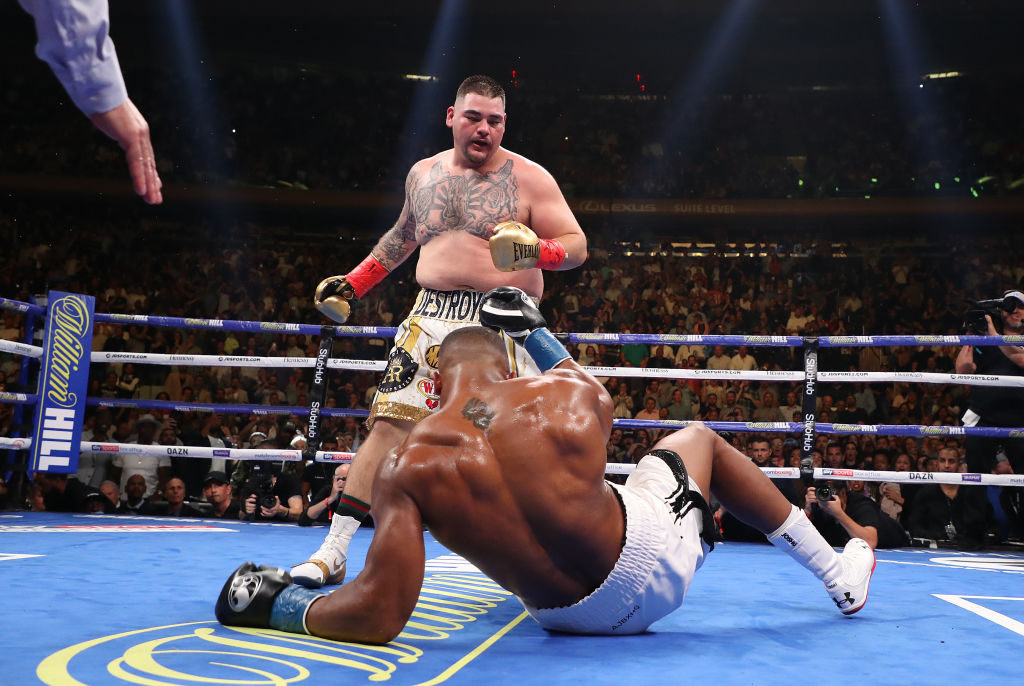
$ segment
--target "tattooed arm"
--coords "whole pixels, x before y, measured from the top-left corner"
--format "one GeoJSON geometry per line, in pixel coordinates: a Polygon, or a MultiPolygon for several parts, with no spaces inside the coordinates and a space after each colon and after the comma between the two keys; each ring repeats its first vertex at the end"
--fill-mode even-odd
{"type": "Polygon", "coordinates": [[[408,258],[418,246],[415,236],[415,219],[411,210],[411,198],[418,174],[414,165],[407,176],[405,187],[405,200],[398,221],[379,240],[371,251],[371,255],[390,272],[408,258]]]}
{"type": "Polygon", "coordinates": [[[314,293],[314,306],[326,317],[338,323],[344,323],[348,320],[354,300],[362,297],[385,278],[396,267],[411,255],[417,246],[414,233],[415,225],[410,208],[410,190],[415,184],[415,165],[406,178],[406,197],[401,214],[396,224],[384,234],[366,258],[347,274],[327,277],[320,282],[314,293]]]}

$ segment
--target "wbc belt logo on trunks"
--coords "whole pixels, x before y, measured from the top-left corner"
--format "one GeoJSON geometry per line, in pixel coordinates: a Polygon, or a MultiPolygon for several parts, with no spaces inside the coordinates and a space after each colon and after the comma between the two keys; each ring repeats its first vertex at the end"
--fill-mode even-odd
{"type": "Polygon", "coordinates": [[[431,289],[423,289],[410,316],[420,316],[455,322],[478,321],[478,311],[484,294],[477,291],[438,291],[431,289]]]}

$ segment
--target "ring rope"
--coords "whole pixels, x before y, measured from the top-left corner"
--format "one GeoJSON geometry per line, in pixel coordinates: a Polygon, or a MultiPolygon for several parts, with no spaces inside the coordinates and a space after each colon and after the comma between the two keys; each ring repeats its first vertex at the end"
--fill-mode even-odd
{"type": "MultiPolygon", "coordinates": [[[[229,414],[288,415],[299,415],[308,414],[309,408],[305,406],[290,406],[239,404],[191,403],[179,401],[125,399],[107,398],[86,398],[86,405],[98,407],[124,407],[136,409],[148,409],[187,412],[211,412],[229,414]]],[[[321,413],[326,416],[337,417],[369,417],[369,410],[342,408],[322,408],[321,413]]]]}
{"type": "MultiPolygon", "coordinates": [[[[913,382],[937,384],[952,384],[983,386],[1024,387],[1024,377],[989,375],[965,375],[925,372],[834,372],[818,371],[818,381],[838,383],[913,382]]],[[[586,366],[587,371],[596,377],[621,377],[687,379],[715,379],[719,378],[749,381],[804,381],[804,372],[800,371],[684,369],[668,368],[603,367],[586,366]]]]}
{"type": "MultiPolygon", "coordinates": [[[[639,334],[569,333],[569,341],[576,343],[616,344],[661,344],[682,345],[686,344],[766,346],[801,347],[805,338],[801,336],[789,336],[694,334],[687,335],[675,334],[639,334]]],[[[822,336],[817,338],[821,347],[843,347],[920,346],[924,345],[943,346],[968,345],[1024,345],[1024,335],[867,335],[863,336],[822,336]]]]}
{"type": "MultiPolygon", "coordinates": [[[[692,344],[800,347],[803,343],[803,336],[729,335],[714,335],[569,333],[569,340],[574,343],[641,344],[692,344]]],[[[105,313],[95,313],[95,321],[99,323],[136,324],[169,327],[264,333],[297,333],[319,335],[323,328],[318,325],[308,324],[172,317],[153,315],[136,315],[105,313]]],[[[867,335],[863,336],[824,336],[819,338],[819,344],[824,347],[931,345],[947,346],[956,345],[1024,345],[1024,335],[987,336],[982,335],[867,335]]],[[[335,326],[335,336],[362,337],[393,337],[398,331],[397,327],[357,326],[335,326]]],[[[0,303],[14,303],[8,308],[43,313],[45,308],[0,298],[0,303]]]]}
{"type": "Polygon", "coordinates": [[[0,297],[0,309],[19,312],[29,314],[43,314],[47,311],[45,307],[23,302],[0,297]]]}
{"type": "MultiPolygon", "coordinates": [[[[306,324],[196,318],[187,318],[150,315],[136,315],[96,313],[95,318],[96,323],[129,324],[141,324],[155,326],[260,333],[283,333],[320,335],[323,327],[319,325],[306,324]]],[[[398,331],[397,327],[355,326],[337,326],[333,328],[336,336],[362,337],[393,337],[398,331]]]]}
{"type": "MultiPolygon", "coordinates": [[[[663,334],[635,334],[569,333],[569,341],[576,343],[598,343],[613,344],[632,343],[655,344],[695,344],[800,347],[803,343],[803,336],[663,334]]],[[[99,323],[136,324],[171,327],[271,333],[298,333],[319,335],[323,327],[311,324],[266,322],[109,313],[95,313],[95,321],[99,323]]],[[[1024,335],[862,335],[858,336],[823,336],[818,338],[819,345],[825,347],[929,345],[1024,345],[1024,335]]],[[[334,331],[337,336],[393,337],[398,331],[397,327],[355,326],[335,326],[334,331]]],[[[0,297],[0,308],[26,313],[41,314],[47,312],[44,307],[0,297]]]]}
{"type": "MultiPolygon", "coordinates": [[[[956,472],[952,473],[939,472],[862,470],[815,467],[813,471],[813,479],[818,480],[867,481],[879,481],[916,484],[924,482],[964,485],[1024,486],[1024,475],[1009,474],[1005,475],[956,472]]],[[[801,479],[800,468],[762,467],[761,471],[771,479],[801,479]]],[[[637,465],[629,463],[608,463],[607,474],[630,474],[637,465]]]]}
{"type": "MultiPolygon", "coordinates": [[[[81,452],[103,454],[113,453],[159,457],[194,458],[218,458],[297,462],[302,460],[302,451],[289,449],[229,448],[130,444],[82,441],[80,447],[81,452]]],[[[1002,475],[971,473],[911,472],[825,468],[814,468],[814,478],[850,481],[886,481],[900,483],[914,483],[927,482],[963,485],[1024,486],[1024,475],[1002,475]]],[[[355,453],[338,451],[317,451],[315,461],[333,463],[351,462],[355,453]]],[[[801,477],[799,468],[765,467],[761,471],[771,478],[796,479],[801,477]]],[[[25,449],[31,445],[32,438],[16,439],[0,438],[0,449],[12,448],[25,449]]],[[[637,466],[631,463],[607,463],[606,474],[630,474],[637,466]]]]}
{"type": "MultiPolygon", "coordinates": [[[[215,448],[206,446],[148,445],[81,441],[80,452],[85,453],[110,454],[114,453],[158,457],[213,458],[242,459],[264,461],[282,461],[297,462],[303,460],[303,451],[290,449],[230,448],[215,448]]],[[[350,452],[328,451],[317,451],[315,460],[319,462],[351,462],[354,454],[350,452]]],[[[0,449],[28,449],[32,443],[32,438],[0,438],[0,449]]]]}
{"type": "Polygon", "coordinates": [[[5,352],[17,354],[33,358],[42,358],[44,348],[18,342],[0,339],[0,352],[5,352]]]}
{"type": "MultiPolygon", "coordinates": [[[[941,436],[978,436],[996,438],[1024,438],[1024,427],[1006,427],[910,425],[880,425],[829,423],[815,423],[816,432],[841,435],[854,435],[863,434],[908,436],[912,437],[941,436]]],[[[680,429],[691,423],[702,423],[712,430],[724,432],[777,433],[801,433],[805,424],[780,422],[683,421],[632,419],[613,419],[613,426],[623,428],[664,429],[680,429]]]]}
{"type": "MultiPolygon", "coordinates": [[[[275,357],[192,355],[145,353],[93,352],[90,359],[95,363],[137,362],[156,365],[265,367],[286,368],[314,368],[317,358],[305,357],[275,357]]],[[[926,372],[884,372],[820,371],[817,378],[823,382],[846,383],[906,382],[913,381],[921,383],[1008,387],[1024,387],[1024,377],[1014,376],[954,374],[926,372]]],[[[804,373],[799,371],[690,369],[584,366],[585,370],[597,377],[619,377],[685,379],[712,379],[723,378],[747,381],[803,381],[804,373]]],[[[349,360],[333,359],[328,361],[328,368],[370,371],[384,371],[387,366],[387,362],[375,360],[349,360]]]]}
{"type": "Polygon", "coordinates": [[[39,394],[28,394],[17,392],[0,391],[0,402],[19,405],[30,404],[34,404],[38,402],[39,394]]]}
{"type": "MultiPolygon", "coordinates": [[[[90,361],[94,363],[109,363],[132,362],[168,366],[257,367],[294,368],[312,368],[316,366],[317,358],[309,357],[279,357],[197,355],[107,352],[91,352],[90,361]]],[[[350,360],[332,359],[328,361],[328,368],[372,371],[384,371],[387,366],[387,362],[376,360],[350,360]]]]}
{"type": "MultiPolygon", "coordinates": [[[[892,435],[916,437],[933,436],[979,436],[995,438],[1024,438],[1024,427],[972,427],[917,425],[881,425],[830,423],[815,423],[816,431],[828,434],[851,435],[865,434],[892,435]]],[[[307,415],[310,408],[302,406],[282,406],[199,403],[188,403],[177,401],[98,398],[87,398],[86,404],[90,406],[109,407],[121,407],[188,412],[192,411],[234,414],[281,415],[307,415]]],[[[798,433],[803,430],[803,424],[792,422],[764,422],[704,421],[705,425],[715,431],[765,433],[798,433]]],[[[613,421],[613,426],[623,428],[666,429],[680,429],[694,422],[619,418],[613,421]]],[[[370,413],[366,410],[343,408],[323,408],[322,413],[330,417],[366,417],[370,413]]]]}

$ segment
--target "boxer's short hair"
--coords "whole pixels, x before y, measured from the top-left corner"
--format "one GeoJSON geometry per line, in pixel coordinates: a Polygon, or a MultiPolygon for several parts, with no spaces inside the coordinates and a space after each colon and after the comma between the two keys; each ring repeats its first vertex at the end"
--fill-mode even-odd
{"type": "Polygon", "coordinates": [[[456,99],[464,98],[469,93],[476,93],[489,98],[493,98],[500,97],[504,107],[506,100],[506,96],[503,87],[494,79],[485,75],[473,75],[465,79],[460,85],[457,91],[456,99]]]}
{"type": "Polygon", "coordinates": [[[458,355],[468,348],[472,349],[477,346],[481,349],[492,348],[496,355],[500,355],[504,359],[507,354],[504,342],[500,334],[488,328],[481,326],[470,326],[456,329],[446,335],[439,350],[438,365],[443,367],[450,355],[458,355]]]}

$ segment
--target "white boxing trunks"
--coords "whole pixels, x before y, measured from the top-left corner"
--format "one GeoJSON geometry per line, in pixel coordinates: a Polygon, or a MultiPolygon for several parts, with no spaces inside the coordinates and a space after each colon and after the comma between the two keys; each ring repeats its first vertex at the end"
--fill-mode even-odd
{"type": "Polygon", "coordinates": [[[683,489],[677,476],[681,472],[669,467],[664,458],[650,454],[642,458],[624,486],[611,484],[616,490],[624,509],[626,525],[625,542],[617,563],[606,579],[594,592],[571,606],[540,609],[522,603],[530,615],[546,629],[579,634],[634,634],[646,631],[652,623],[672,612],[680,606],[696,571],[711,548],[701,535],[710,512],[697,485],[681,471],[688,484],[688,493],[683,489]],[[680,501],[681,494],[690,496],[680,501]]]}
{"type": "MultiPolygon", "coordinates": [[[[438,351],[443,338],[453,330],[479,323],[479,308],[484,294],[475,290],[439,291],[422,288],[409,315],[399,326],[384,374],[378,386],[367,423],[370,428],[377,417],[384,417],[417,422],[436,411],[440,404],[432,374],[437,368],[438,351]]],[[[511,339],[506,338],[510,368],[517,376],[532,376],[541,373],[523,348],[515,346],[511,339]]]]}

